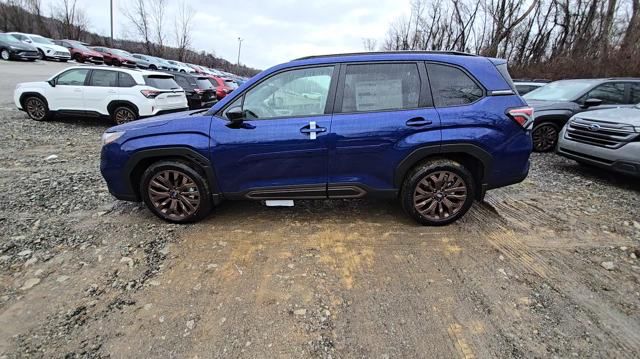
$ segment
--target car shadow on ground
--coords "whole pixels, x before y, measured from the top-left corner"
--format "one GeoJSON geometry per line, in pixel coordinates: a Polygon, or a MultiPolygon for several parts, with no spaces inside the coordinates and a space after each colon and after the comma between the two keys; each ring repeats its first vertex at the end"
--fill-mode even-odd
{"type": "Polygon", "coordinates": [[[640,182],[639,178],[624,174],[606,170],[595,166],[584,164],[580,164],[574,161],[570,161],[559,165],[561,170],[569,171],[582,177],[586,180],[603,183],[615,186],[621,189],[628,190],[632,190],[640,193],[640,182]]]}
{"type": "Polygon", "coordinates": [[[102,118],[91,117],[75,116],[56,116],[48,121],[49,122],[55,122],[67,124],[76,126],[89,127],[100,127],[106,129],[116,125],[108,119],[102,118]]]}

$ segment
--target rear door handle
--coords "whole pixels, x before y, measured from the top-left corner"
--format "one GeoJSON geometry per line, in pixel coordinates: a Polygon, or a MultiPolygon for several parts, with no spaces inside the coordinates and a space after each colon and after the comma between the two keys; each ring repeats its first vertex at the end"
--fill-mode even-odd
{"type": "Polygon", "coordinates": [[[409,119],[406,123],[407,126],[417,127],[424,126],[432,124],[432,120],[428,120],[422,117],[414,117],[416,118],[409,119]]]}

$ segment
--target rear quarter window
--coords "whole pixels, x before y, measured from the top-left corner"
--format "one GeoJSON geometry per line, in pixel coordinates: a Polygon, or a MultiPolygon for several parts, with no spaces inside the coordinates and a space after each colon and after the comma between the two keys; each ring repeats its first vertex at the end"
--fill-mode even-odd
{"type": "Polygon", "coordinates": [[[146,86],[147,85],[158,89],[167,90],[176,89],[181,88],[171,76],[153,75],[144,76],[146,86]]]}
{"type": "MultiPolygon", "coordinates": [[[[508,71],[508,67],[506,62],[503,64],[497,65],[496,68],[501,75],[508,84],[511,89],[515,91],[516,89],[515,85],[508,71]]],[[[535,88],[533,88],[528,91],[530,91],[535,88]]]]}
{"type": "Polygon", "coordinates": [[[427,68],[433,96],[434,103],[436,107],[445,107],[465,105],[476,101],[483,97],[484,93],[483,89],[462,70],[452,66],[429,63],[427,68]]]}

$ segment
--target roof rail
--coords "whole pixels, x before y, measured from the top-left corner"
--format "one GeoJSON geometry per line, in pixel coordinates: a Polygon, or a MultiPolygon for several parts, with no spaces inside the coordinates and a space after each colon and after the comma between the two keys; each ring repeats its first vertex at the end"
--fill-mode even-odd
{"type": "Polygon", "coordinates": [[[391,54],[440,54],[449,55],[472,56],[477,56],[477,55],[469,53],[458,51],[437,51],[415,50],[403,50],[401,51],[385,51],[363,52],[344,53],[332,54],[309,56],[298,58],[291,61],[294,61],[321,58],[343,56],[353,56],[368,55],[391,54]]]}

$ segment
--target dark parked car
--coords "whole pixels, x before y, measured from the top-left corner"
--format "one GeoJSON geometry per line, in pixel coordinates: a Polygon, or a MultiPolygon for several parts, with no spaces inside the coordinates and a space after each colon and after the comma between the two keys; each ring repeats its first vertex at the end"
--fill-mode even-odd
{"type": "Polygon", "coordinates": [[[96,51],[89,48],[82,43],[78,41],[72,40],[65,40],[54,40],[53,42],[58,45],[62,46],[66,48],[70,51],[72,59],[79,63],[90,62],[96,64],[100,64],[104,63],[104,59],[103,55],[96,51]]]}
{"type": "Polygon", "coordinates": [[[534,108],[534,114],[535,120],[532,134],[535,152],[543,152],[554,150],[557,144],[559,132],[570,118],[577,113],[619,107],[632,107],[640,101],[640,79],[634,78],[608,78],[604,79],[579,79],[555,81],[530,92],[523,96],[527,103],[534,108]]]}
{"type": "Polygon", "coordinates": [[[199,109],[212,106],[216,102],[217,102],[215,89],[205,76],[187,74],[180,72],[166,71],[173,75],[176,81],[185,91],[190,109],[199,109]]]}
{"type": "Polygon", "coordinates": [[[528,93],[545,85],[551,81],[547,80],[540,80],[518,79],[514,79],[514,84],[518,93],[522,96],[528,93]]]}
{"type": "Polygon", "coordinates": [[[92,47],[90,48],[98,52],[103,55],[105,64],[115,66],[137,67],[137,61],[132,57],[126,56],[117,52],[112,49],[104,47],[92,47]]]}
{"type": "Polygon", "coordinates": [[[293,200],[359,198],[367,196],[398,199],[409,216],[424,225],[445,225],[462,217],[477,199],[482,199],[486,190],[520,182],[528,175],[531,145],[530,129],[532,111],[512,87],[505,60],[456,53],[394,52],[332,55],[302,58],[276,66],[257,75],[208,110],[162,116],[109,128],[103,136],[101,171],[111,193],[118,199],[145,202],[152,212],[164,220],[181,223],[202,219],[223,199],[265,201],[266,205],[292,204],[293,200]]]}
{"type": "Polygon", "coordinates": [[[39,54],[38,49],[28,44],[26,44],[17,39],[13,36],[4,33],[0,33],[0,58],[5,61],[10,59],[21,60],[25,60],[34,61],[39,58],[39,54]]]}

